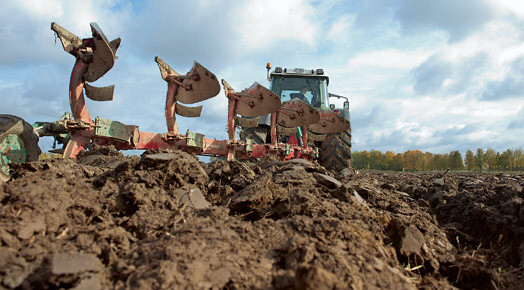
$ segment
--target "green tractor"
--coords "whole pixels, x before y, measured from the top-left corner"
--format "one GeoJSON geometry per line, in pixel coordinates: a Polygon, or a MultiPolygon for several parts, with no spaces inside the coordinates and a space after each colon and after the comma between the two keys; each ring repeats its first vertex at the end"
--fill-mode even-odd
{"type": "MultiPolygon", "coordinates": [[[[285,102],[295,98],[299,98],[316,109],[330,109],[341,116],[350,122],[349,102],[348,98],[338,95],[328,93],[329,77],[325,74],[323,69],[308,69],[296,68],[292,69],[279,67],[270,72],[272,65],[268,63],[267,67],[267,78],[271,82],[270,89],[277,95],[281,97],[281,101],[285,102]],[[335,104],[330,102],[335,99],[344,99],[342,108],[335,107],[335,104]]],[[[310,142],[320,149],[320,161],[323,166],[330,169],[339,170],[350,167],[351,157],[351,127],[347,130],[342,132],[318,135],[313,132],[308,132],[310,142]]],[[[269,115],[260,117],[258,128],[245,128],[241,133],[241,139],[252,139],[254,143],[258,144],[269,143],[270,139],[269,133],[271,120],[269,115]]],[[[302,133],[299,126],[296,140],[300,145],[302,133]]],[[[294,136],[281,136],[287,141],[294,136]]]]}
{"type": "Polygon", "coordinates": [[[0,183],[7,181],[9,178],[9,163],[20,163],[34,161],[38,160],[41,151],[38,145],[39,136],[34,131],[32,126],[21,118],[12,115],[0,114],[0,183]]]}
{"type": "Polygon", "coordinates": [[[21,118],[13,115],[0,114],[0,183],[7,181],[10,175],[9,163],[20,163],[37,161],[41,152],[38,144],[39,137],[48,136],[54,137],[53,150],[48,151],[51,153],[57,153],[62,154],[65,146],[68,143],[71,136],[62,124],[66,120],[70,120],[73,118],[71,114],[66,112],[60,119],[54,122],[37,122],[31,125],[21,118]],[[63,148],[55,149],[57,144],[61,144],[63,148]]]}

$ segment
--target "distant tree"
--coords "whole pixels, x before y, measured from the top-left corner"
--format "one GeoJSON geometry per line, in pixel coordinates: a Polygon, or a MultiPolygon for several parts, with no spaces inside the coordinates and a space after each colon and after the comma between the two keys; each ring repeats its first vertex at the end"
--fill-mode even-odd
{"type": "Polygon", "coordinates": [[[484,152],[482,148],[478,148],[476,151],[475,160],[475,167],[478,172],[482,172],[484,163],[484,152]]]}
{"type": "Polygon", "coordinates": [[[404,153],[404,168],[408,169],[406,170],[411,170],[413,171],[417,169],[417,160],[423,156],[422,152],[418,150],[409,150],[404,153]]]}
{"type": "Polygon", "coordinates": [[[393,170],[402,171],[403,171],[405,166],[404,163],[404,155],[399,153],[395,155],[393,162],[393,170]]]}
{"type": "Polygon", "coordinates": [[[362,152],[354,151],[352,154],[352,164],[353,168],[358,169],[364,169],[362,158],[362,152]]]}
{"type": "Polygon", "coordinates": [[[466,152],[465,159],[465,163],[466,167],[470,173],[473,170],[475,161],[475,157],[472,151],[468,149],[466,152]]]}
{"type": "Polygon", "coordinates": [[[423,154],[426,160],[426,166],[425,170],[435,170],[436,168],[434,164],[434,154],[430,152],[426,152],[423,154]]]}
{"type": "Polygon", "coordinates": [[[513,150],[509,149],[501,153],[497,152],[491,148],[485,150],[478,148],[475,155],[470,149],[466,151],[464,161],[459,151],[452,151],[449,153],[439,154],[435,154],[428,152],[422,152],[418,150],[409,150],[403,153],[395,153],[387,150],[384,154],[378,150],[364,151],[359,152],[355,151],[352,156],[352,165],[356,169],[395,170],[395,171],[408,170],[414,171],[419,170],[444,170],[448,168],[458,171],[467,168],[468,171],[474,171],[481,172],[486,169],[490,171],[499,170],[524,170],[524,153],[522,149],[517,149],[513,150]]]}
{"type": "Polygon", "coordinates": [[[498,151],[495,156],[495,162],[494,169],[498,170],[502,170],[503,166],[503,161],[500,153],[498,151]]]}
{"type": "Polygon", "coordinates": [[[438,170],[442,170],[446,168],[447,168],[447,157],[442,154],[434,154],[433,158],[431,162],[432,166],[431,164],[432,169],[438,170]]]}
{"type": "Polygon", "coordinates": [[[463,162],[462,157],[459,151],[451,151],[449,155],[449,161],[448,166],[451,170],[455,170],[455,171],[459,170],[463,170],[464,166],[463,162]]]}
{"type": "Polygon", "coordinates": [[[513,167],[513,153],[511,149],[508,149],[502,153],[501,156],[501,161],[502,167],[501,169],[506,171],[512,169],[513,167]]]}
{"type": "Polygon", "coordinates": [[[369,166],[370,160],[370,156],[368,151],[364,150],[363,152],[362,150],[362,157],[361,155],[362,160],[362,164],[364,169],[368,169],[370,168],[369,166]]]}
{"type": "Polygon", "coordinates": [[[524,170],[524,153],[522,149],[515,149],[513,152],[514,162],[515,170],[520,171],[524,170]]]}
{"type": "Polygon", "coordinates": [[[418,170],[428,170],[430,166],[429,167],[429,162],[424,154],[419,154],[421,155],[418,155],[416,160],[415,167],[418,170]]]}
{"type": "Polygon", "coordinates": [[[396,170],[394,167],[394,162],[395,156],[396,156],[394,152],[390,151],[386,151],[383,157],[385,169],[390,170],[396,170]]]}
{"type": "Polygon", "coordinates": [[[490,148],[488,148],[484,153],[483,161],[487,168],[490,173],[496,166],[496,153],[494,149],[490,148]]]}
{"type": "Polygon", "coordinates": [[[383,157],[382,159],[383,154],[380,151],[376,150],[371,150],[369,153],[369,168],[372,169],[381,170],[385,169],[384,166],[383,157]]]}

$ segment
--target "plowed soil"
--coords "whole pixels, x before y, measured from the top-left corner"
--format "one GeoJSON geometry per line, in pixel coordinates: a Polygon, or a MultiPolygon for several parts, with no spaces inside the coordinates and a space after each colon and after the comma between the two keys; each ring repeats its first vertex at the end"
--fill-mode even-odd
{"type": "Polygon", "coordinates": [[[94,150],[75,160],[60,159],[12,165],[12,179],[0,186],[0,288],[153,289],[361,289],[379,288],[400,289],[500,288],[524,289],[524,176],[503,174],[386,173],[382,172],[360,173],[346,169],[337,173],[329,171],[317,164],[301,160],[287,161],[263,160],[251,163],[216,161],[206,164],[183,152],[149,152],[141,157],[126,157],[114,150],[94,150]]]}

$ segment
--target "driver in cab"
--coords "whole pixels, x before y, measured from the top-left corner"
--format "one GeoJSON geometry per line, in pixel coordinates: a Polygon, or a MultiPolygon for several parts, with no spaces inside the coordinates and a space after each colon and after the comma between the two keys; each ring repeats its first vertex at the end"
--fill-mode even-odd
{"type": "Polygon", "coordinates": [[[308,87],[305,86],[301,88],[300,93],[297,93],[291,94],[291,99],[298,98],[303,101],[309,105],[311,104],[307,98],[306,94],[308,91],[308,87]]]}

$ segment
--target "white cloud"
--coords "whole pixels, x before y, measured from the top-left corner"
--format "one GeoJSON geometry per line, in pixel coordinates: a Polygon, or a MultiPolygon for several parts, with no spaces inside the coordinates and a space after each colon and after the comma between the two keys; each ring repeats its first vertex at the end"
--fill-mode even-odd
{"type": "Polygon", "coordinates": [[[351,30],[355,21],[355,15],[345,14],[338,18],[334,20],[326,35],[327,39],[333,42],[345,42],[350,41],[351,30]]]}
{"type": "Polygon", "coordinates": [[[521,17],[524,17],[524,2],[517,0],[492,0],[490,1],[492,5],[497,6],[517,15],[521,17]]]}
{"type": "Polygon", "coordinates": [[[368,66],[377,67],[399,69],[410,69],[420,64],[435,51],[420,49],[410,51],[408,50],[386,49],[387,50],[374,51],[360,54],[349,60],[349,65],[357,69],[360,67],[368,66]]]}
{"type": "Polygon", "coordinates": [[[50,0],[46,1],[34,0],[25,0],[21,1],[14,1],[23,7],[30,13],[39,17],[47,17],[58,18],[63,15],[63,10],[61,4],[59,0],[50,0]]]}
{"type": "Polygon", "coordinates": [[[279,45],[294,40],[312,47],[316,46],[319,31],[314,22],[316,19],[314,10],[307,1],[299,0],[286,1],[274,0],[259,1],[253,0],[243,7],[242,11],[237,14],[239,20],[238,25],[238,29],[240,33],[240,39],[247,49],[258,50],[262,50],[274,45],[279,45]]]}

